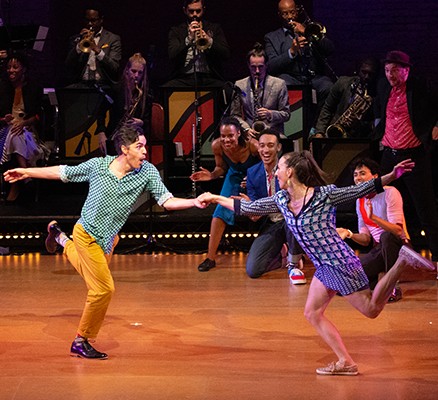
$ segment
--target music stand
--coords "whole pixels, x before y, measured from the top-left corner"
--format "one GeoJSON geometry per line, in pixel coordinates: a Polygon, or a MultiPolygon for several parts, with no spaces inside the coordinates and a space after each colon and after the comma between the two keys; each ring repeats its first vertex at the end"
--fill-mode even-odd
{"type": "MultiPolygon", "coordinates": [[[[47,36],[49,28],[47,27],[35,25],[25,25],[21,26],[7,26],[2,27],[5,33],[2,34],[4,39],[8,40],[8,50],[22,50],[26,51],[31,49],[38,51],[43,51],[44,46],[47,36]]],[[[0,38],[2,38],[1,34],[0,38]]]]}
{"type": "Polygon", "coordinates": [[[7,26],[0,26],[0,50],[5,50],[9,49],[10,44],[10,40],[8,31],[6,27],[7,26]]]}
{"type": "Polygon", "coordinates": [[[54,119],[53,123],[54,135],[54,144],[53,149],[50,155],[53,159],[58,160],[60,157],[60,141],[59,132],[60,128],[59,123],[59,105],[55,90],[52,88],[48,88],[43,91],[47,94],[50,104],[54,110],[54,119]]]}

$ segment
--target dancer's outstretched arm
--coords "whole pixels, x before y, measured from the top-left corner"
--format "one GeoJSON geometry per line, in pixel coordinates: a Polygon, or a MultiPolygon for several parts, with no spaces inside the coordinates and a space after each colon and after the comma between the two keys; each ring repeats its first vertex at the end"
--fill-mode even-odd
{"type": "Polygon", "coordinates": [[[381,179],[382,185],[384,186],[397,179],[403,175],[404,173],[409,172],[415,167],[415,163],[410,159],[406,159],[394,166],[393,171],[387,174],[382,176],[381,179]]]}
{"type": "Polygon", "coordinates": [[[17,168],[9,170],[4,173],[4,178],[6,182],[12,183],[30,178],[60,180],[59,166],[51,166],[49,167],[21,168],[17,168]]]}

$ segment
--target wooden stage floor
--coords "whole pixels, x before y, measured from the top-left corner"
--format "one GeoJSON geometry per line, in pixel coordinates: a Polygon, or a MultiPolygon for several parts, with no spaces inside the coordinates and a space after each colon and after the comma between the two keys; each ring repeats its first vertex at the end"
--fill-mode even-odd
{"type": "MultiPolygon", "coordinates": [[[[315,368],[329,363],[335,358],[302,315],[309,284],[295,287],[290,284],[285,269],[274,271],[257,281],[246,277],[244,266],[246,253],[221,254],[217,268],[207,273],[200,273],[195,269],[204,255],[144,254],[114,256],[112,268],[117,288],[95,347],[111,356],[107,361],[93,361],[69,357],[69,347],[74,335],[85,298],[85,284],[61,255],[28,254],[0,257],[0,400],[75,399],[196,399],[322,399],[425,400],[438,398],[438,291],[435,273],[417,272],[403,278],[401,285],[404,297],[400,302],[388,305],[377,319],[369,320],[357,312],[342,298],[337,297],[329,307],[328,314],[338,327],[359,367],[360,374],[355,377],[316,376],[315,368]]],[[[313,267],[306,262],[305,271],[309,279],[313,273],[313,267]]]]}

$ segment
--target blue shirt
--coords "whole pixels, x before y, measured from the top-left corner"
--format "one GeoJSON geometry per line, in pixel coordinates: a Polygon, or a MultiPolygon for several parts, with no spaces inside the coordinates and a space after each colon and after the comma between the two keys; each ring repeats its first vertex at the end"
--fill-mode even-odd
{"type": "Polygon", "coordinates": [[[133,206],[142,193],[149,191],[154,197],[160,206],[173,196],[164,185],[156,167],[145,160],[141,167],[130,172],[120,179],[110,171],[109,166],[116,157],[110,156],[90,159],[76,166],[60,165],[60,177],[63,182],[89,182],[89,191],[81,212],[81,216],[77,223],[82,225],[86,232],[92,236],[101,247],[106,255],[110,253],[116,236],[133,210],[133,206]]]}

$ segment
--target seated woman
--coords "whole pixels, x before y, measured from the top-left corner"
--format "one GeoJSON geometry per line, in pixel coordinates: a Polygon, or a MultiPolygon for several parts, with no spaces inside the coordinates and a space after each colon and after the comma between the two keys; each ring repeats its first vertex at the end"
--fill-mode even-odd
{"type": "MultiPolygon", "coordinates": [[[[39,141],[36,134],[36,129],[39,119],[38,113],[40,112],[43,93],[42,87],[29,81],[26,74],[28,67],[27,58],[22,54],[17,53],[10,56],[7,62],[7,79],[0,81],[0,165],[9,162],[15,166],[22,167],[32,167],[37,165],[39,161],[43,161],[48,155],[47,149],[39,141]]],[[[18,183],[11,183],[6,201],[15,201],[20,193],[18,183]]]]}
{"type": "MultiPolygon", "coordinates": [[[[148,91],[149,87],[149,83],[147,75],[147,62],[141,53],[134,53],[129,59],[124,69],[121,81],[115,88],[115,100],[111,115],[110,123],[107,129],[109,139],[111,139],[115,132],[123,126],[128,126],[133,128],[138,131],[143,132],[149,139],[152,101],[148,91]]],[[[106,154],[106,136],[99,135],[99,143],[102,153],[106,154]]]]}

